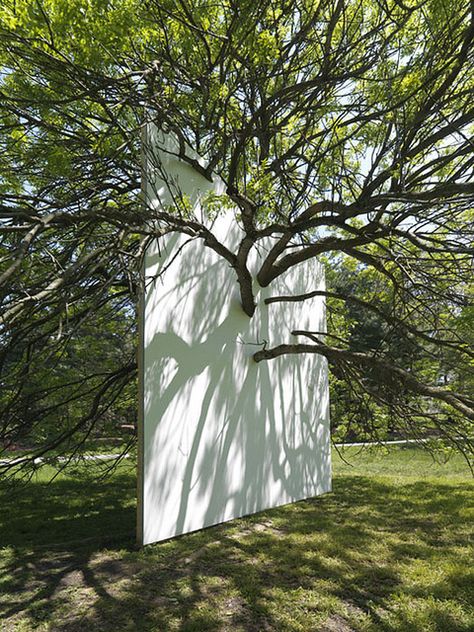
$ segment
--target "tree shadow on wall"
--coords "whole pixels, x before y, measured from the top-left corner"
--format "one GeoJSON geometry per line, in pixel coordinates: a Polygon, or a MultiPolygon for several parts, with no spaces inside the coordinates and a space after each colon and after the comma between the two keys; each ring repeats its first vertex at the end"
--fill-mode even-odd
{"type": "Polygon", "coordinates": [[[265,305],[264,298],[270,294],[308,291],[321,283],[321,267],[305,262],[268,288],[256,290],[257,310],[252,320],[242,311],[235,276],[229,265],[196,240],[184,244],[174,237],[163,248],[161,257],[152,254],[148,262],[148,270],[155,270],[155,280],[149,283],[145,309],[145,397],[144,470],[145,542],[161,539],[327,491],[330,478],[327,379],[326,362],[319,357],[290,356],[256,364],[252,356],[261,346],[292,342],[291,331],[296,328],[320,328],[323,317],[319,303],[304,305],[297,303],[265,305]]]}

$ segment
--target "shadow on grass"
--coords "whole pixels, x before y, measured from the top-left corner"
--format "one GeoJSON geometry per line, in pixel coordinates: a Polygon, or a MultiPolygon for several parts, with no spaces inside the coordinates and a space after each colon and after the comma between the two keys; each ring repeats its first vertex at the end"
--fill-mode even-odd
{"type": "Polygon", "coordinates": [[[32,623],[48,618],[47,608],[43,608],[43,602],[51,597],[61,586],[63,581],[82,566],[87,567],[88,559],[109,545],[114,547],[122,545],[130,547],[133,542],[135,522],[135,482],[132,476],[116,474],[111,480],[102,482],[87,477],[59,479],[49,484],[45,482],[32,482],[27,485],[2,484],[0,488],[0,571],[0,594],[8,595],[8,601],[0,599],[0,621],[26,610],[31,614],[32,623]]]}
{"type": "Polygon", "coordinates": [[[469,490],[463,485],[421,481],[398,486],[369,478],[342,476],[335,479],[335,493],[266,512],[139,550],[134,550],[133,478],[119,475],[104,484],[90,483],[88,489],[75,481],[59,481],[47,488],[26,490],[2,518],[0,544],[4,547],[1,590],[9,599],[0,602],[0,617],[14,625],[20,616],[35,629],[47,622],[53,630],[116,629],[203,631],[226,630],[426,630],[469,630],[463,604],[472,602],[472,579],[468,564],[461,564],[470,528],[469,515],[464,516],[469,490]],[[442,559],[446,569],[441,579],[436,570],[442,559]],[[404,598],[416,605],[414,612],[402,604],[404,598]]]}

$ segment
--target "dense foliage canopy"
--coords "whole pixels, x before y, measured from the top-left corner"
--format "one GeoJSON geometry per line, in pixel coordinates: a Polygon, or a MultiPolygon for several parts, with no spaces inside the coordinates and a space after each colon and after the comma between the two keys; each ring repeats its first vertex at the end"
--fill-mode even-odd
{"type": "MultiPolygon", "coordinates": [[[[142,256],[151,239],[176,231],[201,239],[234,267],[244,311],[251,317],[256,306],[247,255],[261,240],[271,237],[275,242],[258,274],[258,283],[265,287],[291,266],[315,256],[328,262],[328,332],[296,331],[294,340],[256,353],[256,362],[289,353],[324,354],[331,366],[335,421],[339,435],[385,437],[389,432],[418,437],[435,432],[470,455],[472,444],[466,440],[474,414],[472,394],[472,294],[474,21],[472,3],[467,0],[200,0],[5,0],[0,11],[0,342],[0,437],[5,447],[19,441],[33,441],[33,456],[70,443],[77,448],[98,426],[128,418],[134,402],[134,313],[142,256]],[[204,200],[208,216],[230,208],[246,234],[235,253],[216,241],[206,222],[192,215],[185,197],[177,197],[174,207],[158,210],[140,197],[141,131],[150,122],[179,139],[179,157],[211,180],[216,173],[226,184],[225,194],[204,200]]],[[[291,295],[270,300],[304,300],[291,295]]]]}

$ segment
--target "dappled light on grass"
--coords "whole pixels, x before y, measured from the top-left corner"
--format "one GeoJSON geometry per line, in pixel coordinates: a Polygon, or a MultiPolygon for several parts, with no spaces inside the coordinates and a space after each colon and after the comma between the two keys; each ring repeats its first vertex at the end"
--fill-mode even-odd
{"type": "Polygon", "coordinates": [[[98,484],[59,479],[48,488],[37,482],[2,515],[0,531],[1,555],[0,615],[6,630],[102,630],[253,631],[268,630],[298,632],[311,630],[364,631],[467,631],[472,629],[473,575],[470,566],[472,479],[458,456],[446,465],[434,465],[427,475],[428,456],[416,450],[398,451],[385,458],[385,476],[369,474],[381,464],[378,454],[351,455],[352,467],[336,463],[333,494],[234,521],[137,551],[133,544],[133,501],[135,480],[129,472],[119,470],[111,480],[98,484]]]}

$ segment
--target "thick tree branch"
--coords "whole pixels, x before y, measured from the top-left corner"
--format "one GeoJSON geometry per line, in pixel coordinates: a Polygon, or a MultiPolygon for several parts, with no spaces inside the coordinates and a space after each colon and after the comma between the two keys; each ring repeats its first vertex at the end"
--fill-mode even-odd
{"type": "Polygon", "coordinates": [[[259,351],[253,356],[257,363],[266,360],[270,360],[280,356],[306,353],[322,355],[327,358],[330,363],[336,364],[342,361],[352,363],[367,368],[374,369],[380,372],[380,379],[395,379],[413,393],[445,402],[470,419],[474,419],[474,402],[460,394],[445,389],[424,384],[409,372],[386,361],[374,355],[370,354],[331,347],[320,342],[308,332],[298,331],[293,331],[292,335],[305,335],[313,340],[313,344],[283,344],[273,348],[259,351]]]}

